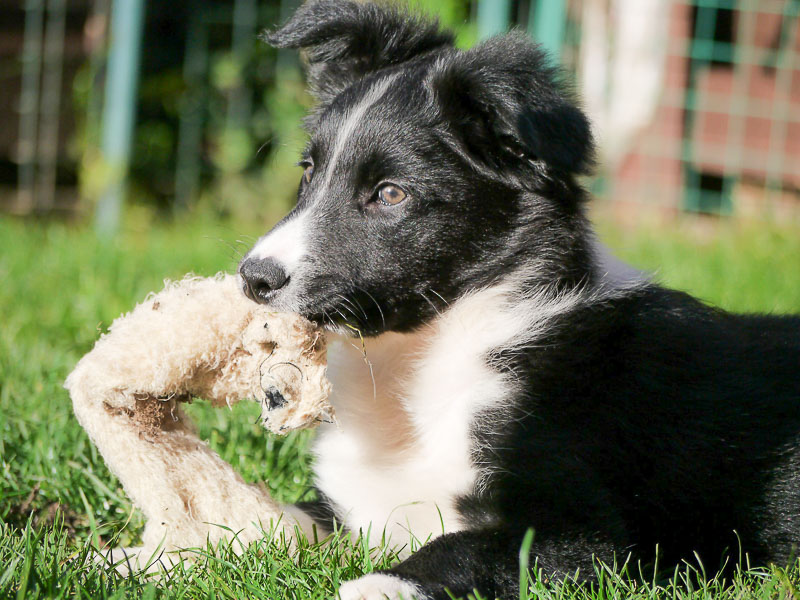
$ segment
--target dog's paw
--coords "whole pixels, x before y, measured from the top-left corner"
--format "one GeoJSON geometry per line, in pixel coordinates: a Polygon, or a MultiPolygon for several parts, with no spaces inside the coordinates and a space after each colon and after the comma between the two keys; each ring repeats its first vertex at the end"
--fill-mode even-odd
{"type": "Polygon", "coordinates": [[[355,580],[347,582],[340,587],[337,596],[337,600],[426,600],[427,598],[416,585],[395,576],[384,574],[370,574],[355,580]]]}

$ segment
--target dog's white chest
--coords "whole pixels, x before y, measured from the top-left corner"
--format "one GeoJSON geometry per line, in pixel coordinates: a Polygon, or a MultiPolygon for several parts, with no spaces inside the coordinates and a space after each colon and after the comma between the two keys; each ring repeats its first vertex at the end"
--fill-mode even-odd
{"type": "Polygon", "coordinates": [[[391,545],[404,545],[413,539],[419,541],[464,528],[454,504],[458,497],[473,491],[481,475],[472,458],[475,444],[470,430],[480,412],[501,400],[508,392],[508,381],[485,364],[485,352],[496,343],[498,330],[486,330],[465,307],[482,308],[480,303],[451,310],[427,331],[413,334],[388,334],[366,341],[366,361],[360,341],[347,339],[330,345],[328,375],[333,385],[333,403],[337,411],[338,425],[324,426],[315,445],[317,485],[334,502],[349,529],[369,533],[371,543],[380,542],[384,534],[391,545]]]}

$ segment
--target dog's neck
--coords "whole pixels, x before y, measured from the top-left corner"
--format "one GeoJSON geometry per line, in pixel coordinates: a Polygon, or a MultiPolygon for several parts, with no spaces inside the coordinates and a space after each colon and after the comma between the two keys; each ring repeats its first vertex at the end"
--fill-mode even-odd
{"type": "Polygon", "coordinates": [[[489,474],[473,462],[476,450],[474,424],[486,414],[503,409],[520,384],[510,373],[492,362],[493,351],[526,346],[547,330],[549,322],[585,298],[585,287],[566,292],[551,289],[532,294],[520,287],[525,278],[510,276],[497,284],[463,296],[427,324],[410,333],[387,333],[364,340],[332,334],[329,349],[329,374],[333,387],[332,401],[339,422],[321,427],[315,446],[317,486],[334,502],[344,525],[355,530],[372,528],[378,543],[383,525],[396,543],[407,543],[409,528],[419,539],[437,535],[463,527],[455,505],[458,498],[481,489],[489,474]]]}

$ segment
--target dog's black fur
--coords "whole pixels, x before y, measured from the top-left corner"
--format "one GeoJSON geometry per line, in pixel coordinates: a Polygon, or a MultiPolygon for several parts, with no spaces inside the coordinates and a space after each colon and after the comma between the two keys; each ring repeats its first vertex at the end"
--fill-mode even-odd
{"type": "MultiPolygon", "coordinates": [[[[285,26],[265,36],[273,46],[305,49],[310,85],[320,103],[308,121],[311,140],[304,159],[307,169],[290,221],[302,213],[310,228],[299,269],[292,273],[270,258],[248,256],[239,267],[252,298],[335,325],[345,322],[367,335],[420,331],[466,294],[511,281],[519,299],[576,297],[528,343],[488,349],[486,363],[520,383],[513,394],[474,418],[472,460],[490,473],[486,483],[456,499],[464,530],[438,537],[389,572],[415,584],[420,594],[435,599],[478,591],[490,597],[511,598],[518,594],[518,552],[525,531],[535,529],[532,556],[546,573],[593,575],[593,559],[652,558],[658,545],[663,566],[696,554],[714,568],[728,552],[746,551],[754,563],[787,562],[800,536],[800,317],[736,316],[646,281],[630,286],[608,285],[592,251],[591,233],[583,208],[586,196],[575,178],[592,169],[591,127],[539,50],[518,33],[497,37],[467,51],[454,50],[452,34],[394,8],[334,0],[317,0],[303,5],[285,26]],[[335,164],[329,164],[342,127],[365,98],[371,99],[335,164]],[[387,181],[407,193],[407,200],[387,207],[376,193],[387,181]]],[[[337,511],[336,498],[326,498],[326,509],[337,511]]]]}

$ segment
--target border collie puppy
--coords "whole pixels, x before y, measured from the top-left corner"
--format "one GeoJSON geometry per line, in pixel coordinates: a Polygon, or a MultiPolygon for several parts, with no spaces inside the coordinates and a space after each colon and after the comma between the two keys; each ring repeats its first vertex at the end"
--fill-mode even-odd
{"type": "Polygon", "coordinates": [[[320,428],[314,449],[319,503],[287,508],[303,526],[341,524],[372,539],[423,547],[392,569],[344,584],[339,591],[340,599],[456,598],[478,590],[489,598],[518,596],[520,544],[528,528],[536,532],[530,556],[546,574],[593,576],[593,556],[606,561],[633,555],[651,561],[658,545],[661,565],[698,555],[711,568],[741,545],[753,562],[786,562],[800,537],[800,317],[736,316],[707,306],[687,295],[608,268],[597,249],[583,207],[588,196],[575,179],[592,166],[591,128],[539,48],[518,33],[499,36],[464,51],[453,47],[453,34],[395,8],[340,0],[312,0],[266,40],[274,46],[306,51],[309,84],[319,103],[307,123],[309,133],[296,207],[251,249],[239,266],[245,294],[278,310],[298,312],[326,325],[332,336],[329,366],[339,424],[320,428]]]}

